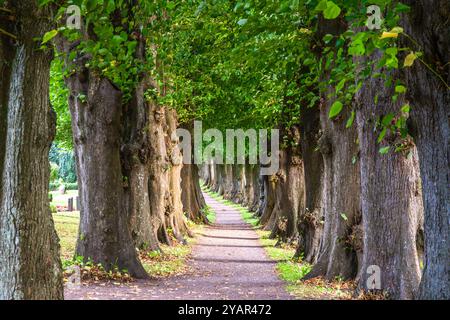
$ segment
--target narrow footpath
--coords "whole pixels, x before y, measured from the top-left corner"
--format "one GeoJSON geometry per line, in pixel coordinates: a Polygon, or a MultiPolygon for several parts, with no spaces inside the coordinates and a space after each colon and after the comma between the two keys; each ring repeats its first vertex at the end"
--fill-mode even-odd
{"type": "Polygon", "coordinates": [[[275,268],[276,263],[268,258],[256,232],[248,224],[244,222],[239,212],[235,209],[219,202],[205,194],[205,200],[216,214],[216,220],[213,226],[205,227],[193,249],[192,256],[188,263],[193,271],[186,275],[157,280],[139,280],[130,284],[118,285],[108,284],[83,286],[78,289],[66,289],[65,295],[66,299],[104,299],[175,300],[179,299],[194,300],[206,300],[210,299],[221,300],[229,299],[244,300],[256,299],[260,300],[293,299],[284,289],[285,285],[277,276],[275,268]]]}

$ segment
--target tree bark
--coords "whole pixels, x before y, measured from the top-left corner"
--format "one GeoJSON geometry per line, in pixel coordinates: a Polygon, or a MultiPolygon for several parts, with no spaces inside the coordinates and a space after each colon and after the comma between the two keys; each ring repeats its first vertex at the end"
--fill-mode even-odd
{"type": "MultiPolygon", "coordinates": [[[[411,129],[418,152],[422,182],[424,213],[425,253],[423,274],[420,286],[419,299],[450,299],[450,168],[450,143],[449,112],[450,98],[449,91],[438,77],[417,60],[412,68],[407,69],[405,79],[408,90],[407,97],[411,107],[411,129]]],[[[444,0],[418,1],[408,0],[404,2],[411,6],[411,13],[403,18],[405,32],[418,42],[424,54],[424,60],[431,64],[449,84],[450,77],[450,40],[448,35],[450,8],[450,3],[444,0]]]]}
{"type": "Polygon", "coordinates": [[[59,253],[59,240],[54,228],[54,222],[50,211],[48,199],[49,167],[48,154],[55,132],[55,116],[49,104],[49,75],[52,56],[51,51],[39,50],[39,43],[34,39],[42,36],[53,27],[51,23],[51,12],[49,8],[40,7],[36,1],[9,1],[9,7],[15,14],[14,32],[17,36],[16,46],[3,38],[0,43],[0,70],[2,74],[0,100],[0,171],[1,175],[0,196],[0,299],[63,299],[62,269],[59,253]]]}
{"type": "MultiPolygon", "coordinates": [[[[191,161],[191,164],[183,164],[181,171],[181,191],[182,189],[181,198],[183,207],[183,211],[191,221],[194,221],[200,223],[207,223],[208,221],[202,210],[206,205],[200,185],[199,171],[198,166],[191,161]]],[[[206,185],[210,184],[210,168],[213,166],[206,162],[202,167],[202,170],[204,174],[203,178],[206,185]]],[[[190,131],[192,135],[193,127],[190,123],[189,125],[185,125],[185,129],[190,131]]],[[[191,155],[191,159],[193,160],[193,155],[191,155]]]]}
{"type": "Polygon", "coordinates": [[[304,211],[304,191],[303,162],[301,158],[299,145],[300,141],[300,137],[298,128],[294,127],[288,132],[292,145],[280,152],[280,168],[277,174],[277,180],[275,193],[276,199],[274,211],[270,214],[274,216],[268,221],[274,219],[274,223],[271,230],[270,238],[277,238],[284,242],[290,242],[297,239],[298,231],[298,220],[300,212],[304,211]]]}
{"type": "Polygon", "coordinates": [[[320,252],[316,263],[307,278],[323,276],[330,280],[338,276],[348,279],[355,277],[357,272],[357,261],[355,252],[348,242],[351,233],[354,225],[360,222],[360,185],[359,164],[355,160],[358,156],[357,133],[355,128],[345,128],[346,120],[351,113],[345,111],[336,119],[332,120],[328,118],[331,101],[321,101],[320,113],[322,132],[319,142],[319,147],[323,156],[324,172],[322,199],[322,205],[324,212],[324,224],[323,235],[320,246],[320,252]]]}
{"type": "MultiPolygon", "coordinates": [[[[150,107],[144,96],[146,90],[152,87],[149,77],[145,75],[137,86],[132,99],[126,107],[123,118],[123,138],[121,149],[121,158],[122,172],[127,181],[124,181],[125,203],[127,210],[132,238],[137,248],[146,249],[154,251],[161,251],[155,230],[150,208],[149,183],[149,173],[148,169],[150,156],[150,136],[149,119],[150,107]]],[[[145,58],[145,42],[141,39],[138,46],[137,53],[137,57],[143,61],[145,58]]]]}
{"type": "MultiPolygon", "coordinates": [[[[381,290],[394,299],[412,299],[417,291],[420,279],[420,271],[416,245],[416,236],[422,208],[417,156],[414,146],[411,147],[409,157],[402,153],[391,153],[384,155],[379,153],[380,145],[376,142],[380,131],[374,129],[378,119],[391,112],[395,114],[398,108],[397,104],[392,102],[393,89],[385,87],[383,80],[377,79],[371,79],[366,81],[356,98],[360,107],[357,112],[358,133],[361,151],[361,197],[364,237],[363,260],[362,270],[359,285],[360,289],[367,289],[367,280],[370,275],[367,271],[369,266],[374,265],[379,266],[381,273],[381,290]],[[379,103],[374,106],[374,98],[377,94],[379,103]]],[[[387,143],[393,144],[398,137],[396,133],[388,133],[383,145],[387,143]]]]}
{"type": "Polygon", "coordinates": [[[198,167],[194,164],[184,164],[181,172],[182,186],[182,194],[183,212],[186,213],[190,220],[201,223],[206,223],[207,219],[205,215],[202,210],[206,205],[204,197],[200,187],[198,171],[198,167]]]}
{"type": "Polygon", "coordinates": [[[179,140],[171,138],[176,136],[176,131],[178,123],[177,115],[175,110],[170,108],[166,108],[166,117],[167,121],[166,134],[166,142],[168,154],[168,158],[170,162],[169,175],[169,201],[167,206],[166,204],[166,213],[168,217],[168,225],[171,229],[176,239],[183,244],[188,244],[183,236],[187,235],[192,237],[193,236],[186,224],[186,218],[183,213],[182,194],[181,182],[182,158],[181,150],[178,147],[179,140]]]}
{"type": "Polygon", "coordinates": [[[68,78],[67,83],[70,90],[69,104],[72,116],[72,126],[77,164],[77,170],[81,208],[80,215],[80,226],[76,254],[83,257],[86,262],[89,258],[95,263],[100,263],[107,271],[117,267],[122,270],[126,269],[133,276],[139,278],[146,278],[147,274],[138,259],[134,244],[129,227],[129,221],[124,192],[124,180],[122,174],[120,151],[121,142],[122,94],[110,81],[85,68],[81,58],[78,62],[79,71],[68,78]],[[86,95],[86,100],[82,101],[78,96],[86,95]]]}
{"type": "Polygon", "coordinates": [[[321,202],[323,182],[324,177],[323,158],[320,152],[316,149],[320,135],[320,116],[316,109],[308,108],[302,112],[301,133],[301,150],[304,166],[305,202],[305,208],[303,212],[300,212],[299,221],[299,244],[295,255],[298,257],[302,255],[304,260],[309,263],[316,264],[319,252],[320,242],[323,232],[323,207],[321,202]]]}

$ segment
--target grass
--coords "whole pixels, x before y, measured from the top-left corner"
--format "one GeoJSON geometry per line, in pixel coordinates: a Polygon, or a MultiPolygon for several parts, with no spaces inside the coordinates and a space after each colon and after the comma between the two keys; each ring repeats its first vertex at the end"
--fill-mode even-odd
{"type": "Polygon", "coordinates": [[[61,254],[62,260],[70,260],[74,257],[74,253],[77,239],[79,224],[79,213],[57,213],[52,215],[53,216],[57,233],[60,239],[61,250],[61,254]]]}
{"type": "Polygon", "coordinates": [[[49,204],[51,205],[59,207],[67,207],[68,205],[68,199],[73,197],[74,201],[74,207],[76,207],[76,198],[78,195],[78,191],[76,190],[69,190],[63,195],[58,191],[53,191],[49,193],[52,195],[52,202],[49,204]]]}
{"type": "Polygon", "coordinates": [[[140,252],[141,261],[146,271],[153,277],[165,277],[184,274],[189,270],[186,264],[186,260],[190,255],[192,250],[192,246],[188,245],[176,244],[175,246],[161,245],[161,251],[140,252]]]}
{"type": "Polygon", "coordinates": [[[295,244],[287,244],[283,243],[279,244],[277,239],[270,239],[270,231],[264,231],[259,224],[259,218],[254,216],[248,209],[223,198],[223,197],[203,186],[202,190],[207,193],[214,199],[239,211],[246,222],[253,226],[260,239],[261,244],[264,247],[269,258],[277,262],[276,268],[280,278],[286,282],[286,290],[299,299],[350,299],[354,288],[354,284],[350,282],[345,282],[339,279],[332,281],[327,281],[321,278],[316,278],[309,280],[301,280],[311,271],[312,265],[302,261],[301,258],[294,258],[296,249],[295,244]]]}
{"type": "MultiPolygon", "coordinates": [[[[139,253],[143,266],[150,275],[154,277],[165,277],[182,274],[189,271],[186,265],[187,260],[192,252],[192,246],[195,242],[197,238],[187,238],[188,245],[181,244],[174,241],[174,246],[161,245],[162,252],[139,251],[139,253]]],[[[80,216],[78,212],[61,212],[53,214],[55,224],[55,228],[60,239],[61,253],[61,258],[65,266],[71,266],[74,262],[75,250],[78,232],[80,216]]],[[[203,226],[189,223],[190,230],[195,234],[201,232],[203,226]]],[[[209,218],[214,218],[216,214],[210,209],[209,218]]],[[[55,201],[61,203],[63,197],[54,197],[55,201]]],[[[77,192],[75,191],[64,196],[69,196],[77,192]]]]}

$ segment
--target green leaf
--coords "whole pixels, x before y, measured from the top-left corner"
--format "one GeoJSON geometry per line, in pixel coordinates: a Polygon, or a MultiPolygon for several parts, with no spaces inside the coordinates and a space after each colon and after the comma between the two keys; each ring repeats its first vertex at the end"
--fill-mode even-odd
{"type": "Polygon", "coordinates": [[[406,87],[402,85],[399,85],[395,87],[395,92],[401,94],[406,92],[407,91],[406,87]]]}
{"type": "Polygon", "coordinates": [[[333,39],[333,35],[329,34],[328,34],[323,37],[323,41],[326,43],[328,43],[333,39]]]}
{"type": "Polygon", "coordinates": [[[323,11],[327,9],[327,2],[329,1],[325,0],[321,0],[317,6],[316,6],[315,10],[318,11],[323,11]]]}
{"type": "Polygon", "coordinates": [[[349,119],[348,119],[346,124],[346,128],[350,128],[352,125],[354,121],[355,117],[355,113],[353,110],[349,119]]]}
{"type": "Polygon", "coordinates": [[[409,113],[410,111],[410,106],[409,104],[405,104],[401,109],[401,111],[405,113],[409,113]]]}
{"type": "Polygon", "coordinates": [[[381,143],[383,140],[387,132],[387,128],[385,127],[380,134],[377,140],[378,143],[381,143]]]}
{"type": "Polygon", "coordinates": [[[48,42],[54,38],[58,33],[58,30],[52,30],[48,32],[44,35],[43,39],[42,44],[44,44],[48,42]]]}
{"type": "Polygon", "coordinates": [[[337,18],[340,14],[341,12],[341,8],[334,3],[333,1],[327,1],[327,7],[323,12],[324,17],[327,19],[333,19],[337,18]]]}
{"type": "Polygon", "coordinates": [[[330,120],[338,115],[339,115],[343,108],[343,104],[339,101],[335,101],[337,102],[334,102],[330,109],[329,116],[330,120]]]}
{"type": "Polygon", "coordinates": [[[341,213],[340,216],[341,216],[343,220],[348,221],[348,216],[347,218],[346,213],[341,213]]]}
{"type": "Polygon", "coordinates": [[[379,153],[382,154],[387,154],[389,152],[390,148],[390,146],[386,146],[388,147],[383,147],[379,149],[379,153]]]}
{"type": "Polygon", "coordinates": [[[342,79],[338,84],[336,87],[336,93],[342,90],[345,84],[346,80],[347,79],[342,79]]]}
{"type": "Polygon", "coordinates": [[[394,114],[392,113],[388,113],[390,114],[385,115],[382,120],[382,124],[385,126],[387,126],[391,124],[393,117],[394,119],[394,114]]]}

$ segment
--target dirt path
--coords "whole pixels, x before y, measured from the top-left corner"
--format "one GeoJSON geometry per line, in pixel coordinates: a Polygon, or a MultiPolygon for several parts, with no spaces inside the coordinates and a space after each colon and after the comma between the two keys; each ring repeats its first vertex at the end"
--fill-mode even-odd
{"type": "Polygon", "coordinates": [[[116,285],[110,284],[83,286],[76,290],[66,290],[65,295],[66,299],[126,299],[153,300],[162,299],[166,300],[181,299],[191,300],[226,299],[235,299],[239,300],[250,299],[271,300],[292,298],[284,289],[284,283],[277,277],[274,262],[269,260],[259,242],[258,235],[242,219],[238,211],[215,200],[205,194],[206,203],[216,212],[217,218],[214,226],[205,228],[193,250],[192,259],[188,262],[195,272],[186,275],[158,280],[138,281],[125,285],[116,285]]]}

